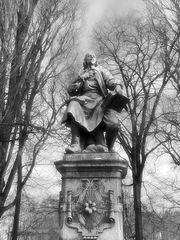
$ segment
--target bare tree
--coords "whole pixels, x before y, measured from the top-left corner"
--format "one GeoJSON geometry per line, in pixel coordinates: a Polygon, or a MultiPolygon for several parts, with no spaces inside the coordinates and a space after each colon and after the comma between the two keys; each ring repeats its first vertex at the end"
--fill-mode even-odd
{"type": "MultiPolygon", "coordinates": [[[[21,210],[19,226],[18,237],[19,240],[36,240],[57,239],[58,237],[59,230],[58,211],[58,207],[59,205],[58,200],[58,196],[53,196],[46,198],[43,199],[43,201],[39,202],[39,199],[35,199],[33,195],[28,194],[23,191],[21,198],[21,210]]],[[[9,222],[9,236],[11,235],[11,231],[12,225],[11,227],[12,222],[9,222]]],[[[1,239],[5,239],[5,237],[1,239]]],[[[3,222],[6,223],[8,222],[3,222]]]]}
{"type": "Polygon", "coordinates": [[[161,24],[168,26],[169,35],[163,31],[156,27],[156,33],[162,37],[167,38],[168,42],[171,41],[171,45],[172,51],[167,53],[167,57],[168,61],[171,61],[172,68],[170,70],[171,82],[176,91],[176,93],[170,95],[167,93],[163,100],[162,105],[162,114],[161,118],[156,124],[157,129],[156,133],[156,137],[159,142],[164,142],[163,145],[164,152],[169,155],[170,155],[174,162],[179,165],[180,163],[179,159],[180,157],[179,146],[180,140],[180,136],[179,132],[180,128],[179,102],[180,84],[180,23],[180,5],[179,1],[175,0],[169,1],[170,0],[164,1],[159,0],[157,1],[151,1],[148,3],[152,10],[158,12],[157,16],[162,19],[161,24]]]}
{"type": "Polygon", "coordinates": [[[100,53],[115,73],[121,75],[126,94],[131,100],[128,113],[122,119],[118,139],[128,157],[132,171],[135,219],[135,240],[143,240],[141,192],[143,175],[143,171],[146,161],[150,156],[163,142],[155,141],[154,134],[156,130],[154,124],[161,115],[160,106],[160,101],[162,94],[175,71],[175,60],[178,61],[175,55],[174,47],[179,39],[173,35],[172,31],[169,32],[169,26],[161,24],[162,18],[154,17],[149,10],[147,16],[140,19],[131,17],[127,20],[122,20],[116,19],[107,23],[96,32],[96,39],[99,45],[100,53]]]}
{"type": "Polygon", "coordinates": [[[71,48],[73,44],[73,30],[76,11],[76,1],[61,1],[55,0],[51,1],[43,0],[8,1],[3,0],[0,4],[0,104],[0,217],[9,209],[16,204],[15,214],[16,222],[11,239],[17,239],[17,234],[21,195],[22,190],[31,174],[38,154],[47,139],[54,131],[53,127],[60,110],[63,97],[63,89],[60,94],[58,90],[62,82],[61,77],[69,64],[66,60],[71,52],[71,48]],[[55,101],[58,92],[58,103],[55,101]],[[15,194],[11,195],[13,187],[15,194]]]}
{"type": "Polygon", "coordinates": [[[172,96],[164,96],[164,100],[162,104],[162,115],[158,122],[156,122],[156,132],[155,136],[158,141],[163,143],[162,144],[162,153],[170,156],[172,160],[173,160],[175,164],[180,165],[180,153],[179,149],[180,139],[180,115],[179,100],[178,96],[174,95],[172,96]]]}
{"type": "Polygon", "coordinates": [[[24,209],[22,210],[22,214],[19,235],[19,239],[43,239],[41,240],[50,239],[57,239],[59,234],[58,235],[59,230],[58,211],[58,198],[51,196],[50,198],[44,199],[42,203],[38,203],[37,201],[32,201],[34,200],[30,197],[26,198],[24,202],[24,209]],[[27,207],[25,206],[28,205],[27,207]]]}
{"type": "Polygon", "coordinates": [[[180,138],[179,131],[179,124],[180,120],[179,111],[179,84],[180,74],[179,76],[180,62],[179,40],[180,38],[180,5],[179,1],[174,0],[170,1],[160,1],[162,0],[154,1],[152,0],[147,3],[150,10],[151,15],[155,14],[155,19],[152,19],[152,23],[154,27],[156,35],[161,39],[165,39],[167,48],[171,50],[166,52],[166,61],[170,62],[171,68],[168,69],[171,79],[171,85],[169,85],[169,88],[173,89],[173,88],[177,91],[167,91],[163,98],[161,103],[162,113],[161,117],[156,122],[156,132],[155,136],[158,141],[162,143],[163,153],[168,154],[176,164],[179,164],[179,156],[180,158],[179,145],[180,138]],[[162,30],[162,26],[166,26],[166,31],[162,30]],[[161,19],[157,25],[156,19],[161,19]]]}
{"type": "Polygon", "coordinates": [[[152,0],[148,1],[144,0],[146,3],[149,10],[150,18],[157,36],[158,37],[163,41],[166,42],[166,46],[165,46],[167,49],[165,57],[166,57],[166,61],[170,62],[171,67],[169,73],[171,76],[171,80],[174,87],[177,91],[179,94],[180,88],[180,34],[180,4],[178,0],[165,0],[167,1],[160,0],[156,0],[158,1],[152,0]],[[153,16],[154,18],[151,17],[153,16]]]}

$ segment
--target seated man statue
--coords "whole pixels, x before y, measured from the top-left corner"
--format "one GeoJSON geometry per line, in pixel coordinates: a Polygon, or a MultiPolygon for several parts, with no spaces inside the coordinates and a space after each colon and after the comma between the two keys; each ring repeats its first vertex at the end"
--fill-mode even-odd
{"type": "Polygon", "coordinates": [[[108,94],[108,90],[112,91],[116,93],[116,95],[122,95],[122,85],[120,81],[112,76],[110,72],[97,64],[96,57],[94,53],[87,53],[85,56],[83,66],[84,67],[77,78],[68,88],[68,92],[71,97],[66,110],[63,117],[62,122],[71,128],[71,132],[72,136],[71,145],[65,149],[66,153],[71,154],[71,153],[90,152],[105,152],[112,151],[114,143],[116,139],[118,133],[119,125],[119,121],[117,115],[118,112],[111,107],[108,107],[108,104],[105,104],[108,94]]]}

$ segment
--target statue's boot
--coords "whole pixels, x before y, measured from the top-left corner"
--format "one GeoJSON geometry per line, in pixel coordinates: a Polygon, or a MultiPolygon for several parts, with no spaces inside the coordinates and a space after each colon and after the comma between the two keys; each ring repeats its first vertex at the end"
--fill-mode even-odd
{"type": "Polygon", "coordinates": [[[65,149],[65,151],[67,154],[80,153],[81,151],[81,149],[79,145],[75,143],[73,144],[72,144],[65,149]]]}
{"type": "Polygon", "coordinates": [[[113,148],[118,134],[118,129],[111,129],[113,128],[109,129],[106,131],[106,137],[105,135],[107,145],[109,152],[114,152],[113,148]]]}
{"type": "Polygon", "coordinates": [[[72,136],[71,145],[66,148],[65,151],[66,153],[70,154],[77,153],[81,152],[80,135],[80,133],[78,125],[74,122],[72,122],[71,125],[71,132],[72,136]]]}

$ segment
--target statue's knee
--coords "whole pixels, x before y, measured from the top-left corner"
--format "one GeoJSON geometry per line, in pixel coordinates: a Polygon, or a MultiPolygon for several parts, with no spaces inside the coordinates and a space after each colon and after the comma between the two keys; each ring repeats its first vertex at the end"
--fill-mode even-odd
{"type": "Polygon", "coordinates": [[[112,131],[118,131],[120,126],[118,119],[117,122],[115,118],[114,121],[105,121],[105,128],[107,132],[107,130],[112,131]]]}
{"type": "Polygon", "coordinates": [[[103,120],[106,126],[106,128],[115,129],[119,129],[119,120],[117,114],[118,114],[115,110],[111,109],[109,109],[105,112],[103,120]]]}

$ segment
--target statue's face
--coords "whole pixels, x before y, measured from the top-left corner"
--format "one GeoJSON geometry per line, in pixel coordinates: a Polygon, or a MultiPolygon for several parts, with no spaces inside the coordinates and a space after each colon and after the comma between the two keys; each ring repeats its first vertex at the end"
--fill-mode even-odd
{"type": "Polygon", "coordinates": [[[92,64],[93,66],[96,62],[96,57],[94,53],[87,53],[85,56],[85,60],[87,64],[92,64]]]}

